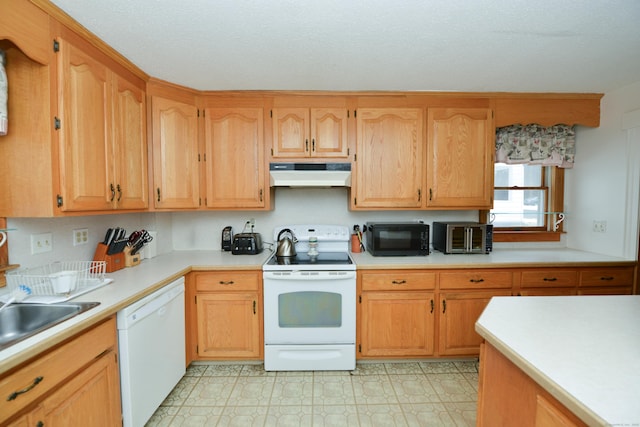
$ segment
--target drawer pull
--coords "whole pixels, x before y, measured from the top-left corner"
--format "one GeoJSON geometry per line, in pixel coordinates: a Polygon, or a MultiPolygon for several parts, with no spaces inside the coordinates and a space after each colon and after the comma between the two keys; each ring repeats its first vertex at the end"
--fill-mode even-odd
{"type": "Polygon", "coordinates": [[[558,281],[556,280],[558,279],[554,277],[548,278],[544,277],[546,278],[543,278],[543,281],[552,282],[558,281]]]}
{"type": "Polygon", "coordinates": [[[480,278],[481,279],[470,279],[469,281],[472,283],[480,283],[484,282],[484,279],[480,278]]]}
{"type": "Polygon", "coordinates": [[[227,281],[223,281],[221,280],[220,279],[219,284],[224,285],[233,285],[234,283],[234,281],[233,280],[227,281]]]}
{"type": "Polygon", "coordinates": [[[405,284],[406,282],[406,280],[392,280],[392,284],[398,285],[402,284],[405,284]]]}
{"type": "Polygon", "coordinates": [[[609,281],[614,280],[614,277],[610,276],[604,276],[600,278],[600,280],[605,281],[609,281]]]}
{"type": "Polygon", "coordinates": [[[39,376],[34,379],[32,384],[21,390],[17,391],[15,391],[8,396],[7,401],[11,401],[16,399],[19,395],[29,392],[31,390],[44,379],[43,378],[42,376],[39,376]]]}

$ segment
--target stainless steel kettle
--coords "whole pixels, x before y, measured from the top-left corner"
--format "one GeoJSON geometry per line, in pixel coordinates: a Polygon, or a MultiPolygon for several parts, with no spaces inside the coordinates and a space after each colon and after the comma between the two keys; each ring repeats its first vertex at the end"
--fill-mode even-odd
{"type": "Polygon", "coordinates": [[[277,257],[292,257],[296,256],[295,244],[297,240],[294,235],[292,230],[288,229],[282,229],[278,235],[278,240],[276,254],[277,257]],[[285,235],[288,234],[289,236],[285,235]]]}

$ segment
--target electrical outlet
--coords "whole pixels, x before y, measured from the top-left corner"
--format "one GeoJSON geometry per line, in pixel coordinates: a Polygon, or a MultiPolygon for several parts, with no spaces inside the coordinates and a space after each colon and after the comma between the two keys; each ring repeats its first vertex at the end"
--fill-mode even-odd
{"type": "Polygon", "coordinates": [[[50,252],[53,248],[52,233],[43,233],[39,234],[31,234],[31,254],[34,255],[36,254],[50,252]]]}
{"type": "Polygon", "coordinates": [[[593,223],[593,231],[595,232],[602,233],[606,233],[607,223],[606,221],[598,221],[594,220],[593,223]]]}
{"type": "Polygon", "coordinates": [[[74,229],[73,232],[73,246],[77,246],[82,245],[88,243],[88,231],[87,227],[82,229],[74,229]]]}
{"type": "Polygon", "coordinates": [[[248,221],[248,224],[252,226],[252,227],[255,226],[255,220],[256,219],[252,218],[248,221]]]}

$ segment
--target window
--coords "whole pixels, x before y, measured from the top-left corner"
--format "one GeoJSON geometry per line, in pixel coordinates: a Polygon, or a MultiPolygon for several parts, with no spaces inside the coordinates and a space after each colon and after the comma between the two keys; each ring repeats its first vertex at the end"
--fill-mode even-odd
{"type": "Polygon", "coordinates": [[[489,214],[494,226],[494,241],[558,241],[562,230],[562,224],[557,224],[559,217],[557,213],[562,212],[563,204],[564,170],[553,166],[496,163],[494,167],[494,202],[492,211],[485,211],[480,214],[489,214]]]}

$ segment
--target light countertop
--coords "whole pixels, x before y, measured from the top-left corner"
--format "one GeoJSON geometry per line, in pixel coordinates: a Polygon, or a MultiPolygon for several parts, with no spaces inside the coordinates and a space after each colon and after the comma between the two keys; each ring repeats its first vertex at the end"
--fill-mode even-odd
{"type": "Polygon", "coordinates": [[[640,394],[640,302],[640,296],[565,296],[561,297],[494,297],[486,308],[476,324],[476,331],[487,341],[588,425],[640,426],[640,406],[638,402],[640,394]]]}
{"type": "MultiPolygon", "coordinates": [[[[101,305],[14,345],[0,352],[0,374],[12,368],[54,345],[61,342],[156,290],[178,277],[197,270],[226,270],[259,269],[272,253],[266,250],[258,255],[233,255],[229,252],[213,251],[176,251],[149,259],[144,259],[138,266],[123,269],[107,275],[113,282],[103,287],[76,298],[72,301],[98,301],[101,305]]],[[[631,263],[623,259],[579,251],[564,249],[556,250],[497,250],[487,255],[445,255],[434,251],[429,256],[405,257],[374,257],[367,253],[358,253],[352,254],[358,269],[405,268],[475,268],[536,266],[549,265],[557,266],[568,265],[578,265],[582,263],[602,263],[606,264],[631,263]]]]}

